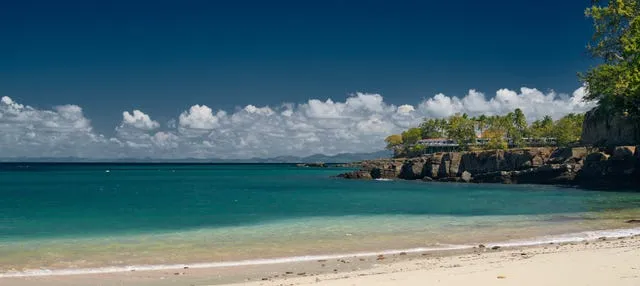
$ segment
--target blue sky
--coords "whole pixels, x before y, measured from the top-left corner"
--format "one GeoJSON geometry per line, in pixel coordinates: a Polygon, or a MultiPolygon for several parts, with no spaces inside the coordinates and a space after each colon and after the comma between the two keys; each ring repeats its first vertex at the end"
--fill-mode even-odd
{"type": "MultiPolygon", "coordinates": [[[[312,99],[347,104],[347,97],[357,94],[382,96],[382,109],[408,104],[419,110],[420,104],[440,93],[450,98],[466,98],[472,89],[485,93],[487,103],[501,89],[510,89],[523,96],[522,87],[534,88],[547,96],[553,91],[570,95],[580,87],[576,74],[594,64],[583,50],[593,31],[583,12],[589,1],[542,1],[372,1],[13,1],[0,4],[0,95],[9,97],[12,103],[26,105],[39,112],[61,113],[57,108],[69,104],[81,108],[79,115],[87,120],[86,129],[94,136],[117,140],[124,149],[113,148],[121,157],[138,155],[127,142],[161,132],[183,138],[212,138],[214,145],[230,144],[227,149],[189,151],[178,148],[173,156],[217,156],[229,154],[236,157],[279,155],[283,153],[307,154],[319,149],[306,141],[296,148],[263,153],[238,153],[230,146],[249,139],[228,125],[239,141],[221,142],[220,126],[225,119],[216,117],[221,109],[230,117],[250,107],[267,107],[277,114],[288,108],[301,113],[312,99]],[[142,122],[144,134],[133,135],[122,112],[135,110],[143,112],[133,121],[142,122]],[[205,121],[190,125],[188,120],[180,121],[180,115],[196,105],[212,109],[191,119],[205,121]],[[196,135],[189,134],[190,126],[206,127],[196,135]]],[[[11,144],[20,145],[19,137],[41,137],[34,126],[5,120],[4,126],[16,133],[11,144]]],[[[341,146],[375,140],[379,135],[346,140],[348,135],[337,135],[332,149],[320,150],[326,154],[352,150],[341,146]]],[[[29,152],[42,156],[67,153],[60,146],[42,139],[29,152]]],[[[423,112],[384,130],[396,131],[424,116],[447,116],[446,112],[423,112]]],[[[75,156],[114,156],[110,153],[99,154],[88,147],[83,153],[69,153],[75,156]]],[[[366,120],[387,118],[370,105],[376,112],[358,115],[366,120]]],[[[564,104],[560,95],[548,104],[564,104]]],[[[503,107],[494,107],[486,112],[500,113],[503,107]]],[[[381,143],[372,144],[367,150],[380,149],[381,143]]],[[[147,156],[165,152],[154,148],[147,156]]],[[[323,131],[336,129],[330,125],[320,127],[323,131]]],[[[239,124],[245,130],[258,127],[239,124]]],[[[313,123],[316,118],[307,115],[306,120],[313,123]]],[[[91,145],[84,141],[71,146],[91,145]]],[[[532,108],[528,113],[534,117],[538,115],[532,108]]]]}

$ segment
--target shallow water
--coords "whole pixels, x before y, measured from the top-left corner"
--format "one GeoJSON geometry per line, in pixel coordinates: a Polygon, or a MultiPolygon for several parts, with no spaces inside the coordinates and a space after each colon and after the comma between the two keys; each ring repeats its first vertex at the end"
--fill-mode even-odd
{"type": "Polygon", "coordinates": [[[230,261],[423,247],[443,247],[450,244],[463,245],[494,241],[515,241],[548,235],[626,227],[624,221],[640,215],[640,194],[627,192],[599,192],[549,186],[448,184],[396,181],[354,181],[330,178],[345,170],[336,168],[318,169],[281,165],[213,165],[161,164],[155,165],[99,164],[15,164],[0,166],[0,273],[33,269],[65,269],[148,264],[164,264],[230,261]]]}

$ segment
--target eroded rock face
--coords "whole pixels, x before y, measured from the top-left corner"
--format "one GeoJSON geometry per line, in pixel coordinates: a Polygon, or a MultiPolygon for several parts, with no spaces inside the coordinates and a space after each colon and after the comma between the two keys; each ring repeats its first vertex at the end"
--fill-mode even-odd
{"type": "Polygon", "coordinates": [[[401,160],[381,160],[364,164],[362,170],[342,175],[346,178],[365,179],[374,178],[398,178],[410,180],[437,181],[449,182],[502,183],[510,184],[514,183],[580,185],[584,187],[638,188],[640,184],[640,148],[636,146],[620,146],[613,148],[606,148],[599,150],[582,147],[568,148],[532,148],[491,151],[469,152],[453,152],[430,154],[420,157],[401,160]]]}
{"type": "Polygon", "coordinates": [[[614,160],[628,160],[635,157],[636,150],[636,146],[616,146],[618,147],[614,147],[613,152],[611,159],[614,160]]]}
{"type": "Polygon", "coordinates": [[[357,171],[349,172],[342,174],[338,175],[338,177],[348,179],[369,179],[367,180],[373,179],[370,173],[371,172],[360,170],[357,171]]]}
{"type": "Polygon", "coordinates": [[[562,163],[567,161],[571,159],[580,160],[587,156],[588,152],[587,147],[575,147],[571,148],[567,147],[568,148],[559,148],[554,151],[551,155],[549,159],[549,163],[562,163]]]}
{"type": "Polygon", "coordinates": [[[640,122],[624,116],[612,114],[608,112],[599,110],[595,108],[585,114],[585,119],[583,125],[583,130],[581,138],[582,143],[586,145],[600,146],[604,147],[609,146],[617,146],[634,145],[640,142],[640,122]]]}
{"type": "Polygon", "coordinates": [[[424,178],[423,171],[426,162],[426,158],[422,157],[412,158],[412,159],[408,160],[402,165],[400,173],[398,177],[402,179],[413,180],[424,178]]]}

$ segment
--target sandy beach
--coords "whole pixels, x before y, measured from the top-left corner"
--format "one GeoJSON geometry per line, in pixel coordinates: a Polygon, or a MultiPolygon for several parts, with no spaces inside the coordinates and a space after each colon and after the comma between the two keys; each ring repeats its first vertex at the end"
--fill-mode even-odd
{"type": "Polygon", "coordinates": [[[481,247],[437,253],[401,253],[389,255],[366,257],[348,257],[337,259],[238,267],[166,270],[77,275],[10,278],[0,278],[0,284],[21,286],[42,285],[235,285],[259,286],[294,285],[325,285],[329,286],[366,285],[467,285],[569,285],[640,285],[640,236],[619,238],[604,238],[593,241],[585,241],[524,247],[481,247]]]}
{"type": "Polygon", "coordinates": [[[344,274],[321,275],[314,277],[310,277],[239,284],[236,285],[314,285],[339,286],[360,285],[481,285],[577,285],[640,285],[640,239],[634,238],[576,244],[538,246],[525,249],[509,249],[502,251],[477,251],[473,253],[436,258],[417,259],[376,266],[372,269],[344,274]]]}

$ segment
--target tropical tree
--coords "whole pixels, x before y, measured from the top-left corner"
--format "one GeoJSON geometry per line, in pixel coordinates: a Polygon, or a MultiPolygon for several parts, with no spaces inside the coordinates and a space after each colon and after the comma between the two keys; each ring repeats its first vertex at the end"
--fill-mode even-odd
{"type": "Polygon", "coordinates": [[[586,98],[590,100],[597,100],[605,112],[612,112],[640,118],[640,0],[592,0],[593,6],[585,10],[585,14],[593,20],[595,32],[587,48],[593,57],[600,60],[601,64],[580,75],[586,86],[588,93],[586,98]]]}
{"type": "Polygon", "coordinates": [[[510,127],[509,125],[510,132],[509,136],[513,141],[514,146],[523,146],[524,144],[523,138],[527,136],[527,132],[528,126],[526,119],[526,117],[520,108],[516,108],[513,113],[510,113],[511,118],[512,122],[510,127]]]}
{"type": "Polygon", "coordinates": [[[419,128],[409,128],[409,129],[401,134],[402,140],[403,142],[406,146],[415,144],[416,143],[421,139],[422,139],[422,130],[419,128]]]}
{"type": "Polygon", "coordinates": [[[475,125],[473,121],[465,114],[461,115],[457,114],[449,117],[449,123],[447,127],[447,133],[448,137],[455,140],[461,147],[466,148],[471,144],[475,142],[475,125]]]}
{"type": "Polygon", "coordinates": [[[553,133],[554,125],[553,119],[549,116],[547,115],[541,120],[537,120],[533,122],[530,128],[530,132],[532,136],[532,137],[539,138],[553,137],[553,133]]]}
{"type": "Polygon", "coordinates": [[[526,135],[526,131],[528,127],[526,117],[523,112],[520,108],[516,108],[514,111],[513,116],[513,122],[516,129],[524,136],[526,135]]]}
{"type": "Polygon", "coordinates": [[[426,119],[420,126],[422,133],[422,138],[440,138],[445,136],[445,132],[447,124],[446,119],[444,122],[438,119],[426,119]]]}
{"type": "Polygon", "coordinates": [[[403,145],[403,140],[402,135],[398,134],[393,134],[395,135],[391,135],[385,138],[385,142],[387,143],[386,148],[386,149],[391,150],[395,150],[403,145]]]}
{"type": "Polygon", "coordinates": [[[481,134],[483,134],[487,127],[487,123],[488,119],[486,115],[482,114],[475,120],[477,124],[477,127],[481,134]]]}
{"type": "Polygon", "coordinates": [[[486,130],[483,134],[483,138],[488,139],[488,143],[483,148],[492,150],[495,149],[508,149],[508,143],[505,139],[506,135],[505,131],[499,128],[490,127],[490,128],[486,130]]]}
{"type": "Polygon", "coordinates": [[[568,114],[556,122],[555,122],[552,133],[553,137],[555,137],[559,146],[565,146],[580,140],[584,118],[584,114],[568,114]]]}

